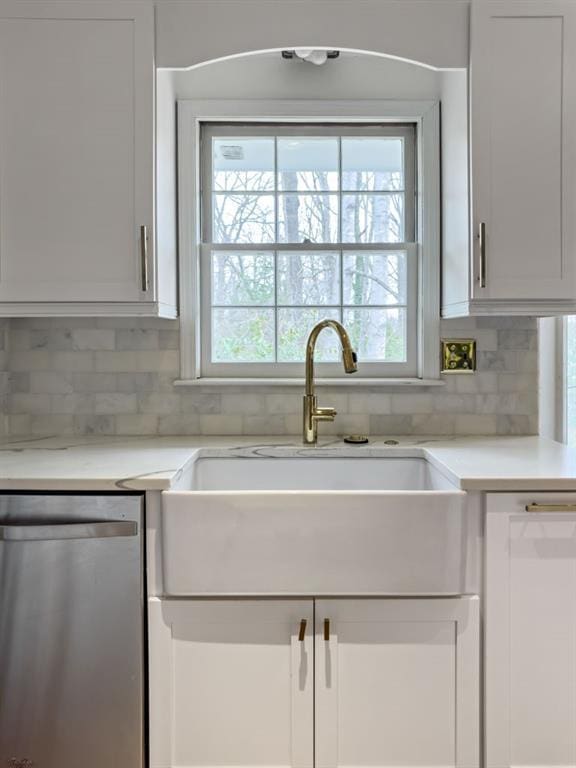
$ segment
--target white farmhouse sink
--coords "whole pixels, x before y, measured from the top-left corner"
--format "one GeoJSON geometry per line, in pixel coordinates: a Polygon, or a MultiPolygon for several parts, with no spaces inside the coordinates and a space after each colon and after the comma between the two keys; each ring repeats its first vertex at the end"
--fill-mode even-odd
{"type": "Polygon", "coordinates": [[[180,490],[164,491],[162,524],[164,593],[174,595],[259,595],[458,594],[464,592],[466,524],[466,496],[422,458],[275,458],[245,457],[223,458],[201,457],[195,461],[180,490]]]}
{"type": "Polygon", "coordinates": [[[207,491],[244,491],[267,490],[291,491],[326,490],[455,490],[454,486],[424,459],[414,458],[309,458],[305,457],[287,458],[200,458],[193,465],[189,484],[190,490],[207,491]]]}

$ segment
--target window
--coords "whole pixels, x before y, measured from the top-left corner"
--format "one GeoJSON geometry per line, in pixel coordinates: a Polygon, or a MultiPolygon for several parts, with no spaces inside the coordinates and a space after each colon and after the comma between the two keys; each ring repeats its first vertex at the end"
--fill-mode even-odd
{"type": "MultiPolygon", "coordinates": [[[[304,360],[306,339],[313,326],[323,318],[335,318],[345,325],[361,362],[373,370],[415,373],[417,257],[415,244],[414,197],[415,130],[413,126],[223,125],[206,124],[202,130],[202,283],[203,369],[210,375],[229,375],[235,369],[260,375],[298,375],[304,360]]],[[[319,340],[317,360],[333,366],[335,376],[342,372],[336,335],[326,332],[319,340]]]]}
{"type": "MultiPolygon", "coordinates": [[[[439,150],[438,105],[433,102],[314,102],[315,119],[297,118],[303,102],[196,102],[185,100],[178,103],[182,383],[222,383],[261,380],[302,382],[306,338],[314,325],[323,318],[338,318],[348,330],[360,361],[354,382],[424,380],[431,384],[438,378],[439,296],[439,150]],[[393,119],[400,105],[404,120],[393,119]]],[[[351,381],[344,373],[336,335],[328,330],[320,336],[317,351],[317,375],[328,380],[351,381]]]]}

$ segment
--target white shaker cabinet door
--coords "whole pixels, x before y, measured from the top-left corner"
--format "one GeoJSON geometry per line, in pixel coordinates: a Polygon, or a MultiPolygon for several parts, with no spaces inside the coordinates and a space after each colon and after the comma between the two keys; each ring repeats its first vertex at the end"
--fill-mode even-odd
{"type": "Polygon", "coordinates": [[[230,600],[197,601],[193,600],[150,600],[150,730],[151,768],[203,766],[246,768],[265,766],[313,768],[313,602],[309,600],[260,601],[230,600]]]}
{"type": "Polygon", "coordinates": [[[487,503],[486,620],[485,666],[486,678],[486,768],[508,768],[512,766],[576,766],[576,494],[535,494],[518,496],[509,494],[489,494],[487,503]]]}
{"type": "Polygon", "coordinates": [[[323,768],[370,766],[434,766],[472,768],[479,765],[479,615],[477,598],[448,599],[326,600],[316,602],[316,767],[323,768]]]}
{"type": "Polygon", "coordinates": [[[153,298],[152,276],[145,275],[152,258],[153,230],[153,130],[154,44],[153,11],[151,3],[122,0],[115,2],[48,2],[5,2],[0,9],[0,302],[56,303],[91,302],[142,302],[153,298]]]}
{"type": "Polygon", "coordinates": [[[470,92],[471,106],[472,218],[473,262],[472,293],[475,299],[506,300],[505,307],[513,311],[515,301],[538,300],[564,300],[576,298],[576,45],[576,3],[569,0],[475,0],[472,4],[470,92]]]}

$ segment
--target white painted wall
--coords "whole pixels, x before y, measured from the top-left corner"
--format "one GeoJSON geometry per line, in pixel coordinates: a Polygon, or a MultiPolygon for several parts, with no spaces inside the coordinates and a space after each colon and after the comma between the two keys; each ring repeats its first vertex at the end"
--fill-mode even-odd
{"type": "Polygon", "coordinates": [[[546,317],[538,320],[539,337],[538,356],[538,371],[539,375],[538,388],[539,435],[554,440],[565,441],[565,410],[563,373],[565,363],[564,354],[564,318],[546,317]]]}
{"type": "Polygon", "coordinates": [[[460,68],[467,66],[469,1],[465,0],[354,0],[350,3],[339,0],[289,0],[285,3],[274,0],[156,0],[156,54],[158,67],[186,68],[219,58],[253,51],[310,46],[371,51],[421,62],[436,68],[460,68]]]}
{"type": "Polygon", "coordinates": [[[440,98],[441,75],[436,71],[414,64],[377,56],[342,52],[339,58],[318,67],[298,60],[283,60],[279,52],[249,55],[212,63],[206,66],[173,73],[177,98],[204,99],[293,99],[297,100],[308,99],[388,99],[411,100],[440,98]]]}
{"type": "Polygon", "coordinates": [[[467,301],[469,294],[470,268],[469,191],[468,156],[468,93],[467,70],[441,72],[441,152],[442,174],[442,233],[443,237],[442,258],[442,307],[467,301]]]}
{"type": "Polygon", "coordinates": [[[157,75],[156,101],[157,105],[156,136],[156,220],[157,270],[162,279],[157,279],[158,289],[158,299],[161,304],[170,304],[170,297],[177,295],[177,227],[176,204],[177,194],[176,171],[176,111],[173,73],[165,70],[158,70],[157,75]]]}

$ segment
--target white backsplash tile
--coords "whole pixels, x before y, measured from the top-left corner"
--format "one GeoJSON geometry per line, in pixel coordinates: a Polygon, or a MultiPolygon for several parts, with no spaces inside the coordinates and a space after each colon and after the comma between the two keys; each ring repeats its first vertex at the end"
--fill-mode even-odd
{"type": "MultiPolygon", "coordinates": [[[[173,382],[179,375],[178,321],[142,318],[28,318],[0,321],[0,435],[97,434],[144,435],[149,434],[264,435],[301,433],[302,391],[290,387],[228,387],[224,389],[174,387],[173,382]]],[[[407,390],[403,388],[317,388],[321,404],[334,406],[339,413],[334,423],[321,424],[322,434],[368,433],[379,434],[531,434],[537,431],[537,322],[529,318],[488,318],[442,320],[442,336],[477,339],[479,371],[472,375],[445,375],[445,386],[407,390]]]]}
{"type": "Polygon", "coordinates": [[[431,394],[424,394],[409,393],[405,394],[393,394],[391,400],[391,412],[398,414],[431,414],[434,410],[434,396],[431,394]]]}
{"type": "MultiPolygon", "coordinates": [[[[116,331],[116,349],[121,351],[140,350],[155,350],[159,349],[159,331],[155,329],[141,329],[120,329],[116,331]]],[[[114,333],[112,330],[108,332],[114,333]]]]}
{"type": "Polygon", "coordinates": [[[10,398],[10,413],[14,415],[31,414],[38,415],[52,413],[52,400],[49,394],[27,393],[13,393],[10,398]]]}
{"type": "Polygon", "coordinates": [[[75,415],[73,418],[74,432],[80,435],[88,434],[89,435],[111,435],[115,434],[116,423],[113,416],[109,415],[75,415]]]}
{"type": "Polygon", "coordinates": [[[158,434],[163,435],[179,435],[200,434],[200,417],[196,414],[190,414],[174,413],[169,415],[159,417],[158,421],[157,430],[158,434]]]}
{"type": "Polygon", "coordinates": [[[200,416],[200,425],[201,433],[207,435],[227,435],[242,434],[244,416],[239,413],[237,414],[209,414],[200,416]]]}
{"type": "Polygon", "coordinates": [[[54,413],[87,414],[91,414],[97,412],[95,403],[97,397],[106,397],[106,395],[96,395],[81,393],[73,393],[69,394],[57,394],[51,396],[51,411],[54,413]]]}
{"type": "Polygon", "coordinates": [[[86,328],[79,328],[72,331],[72,348],[75,350],[111,350],[115,348],[116,342],[116,333],[112,330],[106,330],[86,328]]]}
{"type": "Polygon", "coordinates": [[[125,435],[136,435],[157,434],[159,425],[159,416],[151,414],[121,414],[115,417],[116,425],[116,434],[125,435]]]}
{"type": "Polygon", "coordinates": [[[392,396],[388,394],[372,393],[365,393],[360,390],[358,392],[349,394],[348,399],[350,414],[386,414],[392,412],[392,396]]]}
{"type": "Polygon", "coordinates": [[[96,393],[94,396],[94,404],[93,409],[95,414],[104,415],[109,415],[135,413],[138,411],[138,399],[136,394],[120,393],[96,393]]]}
{"type": "Polygon", "coordinates": [[[470,434],[489,435],[497,433],[497,427],[500,416],[485,414],[463,414],[456,416],[455,431],[458,434],[470,434]]]}

